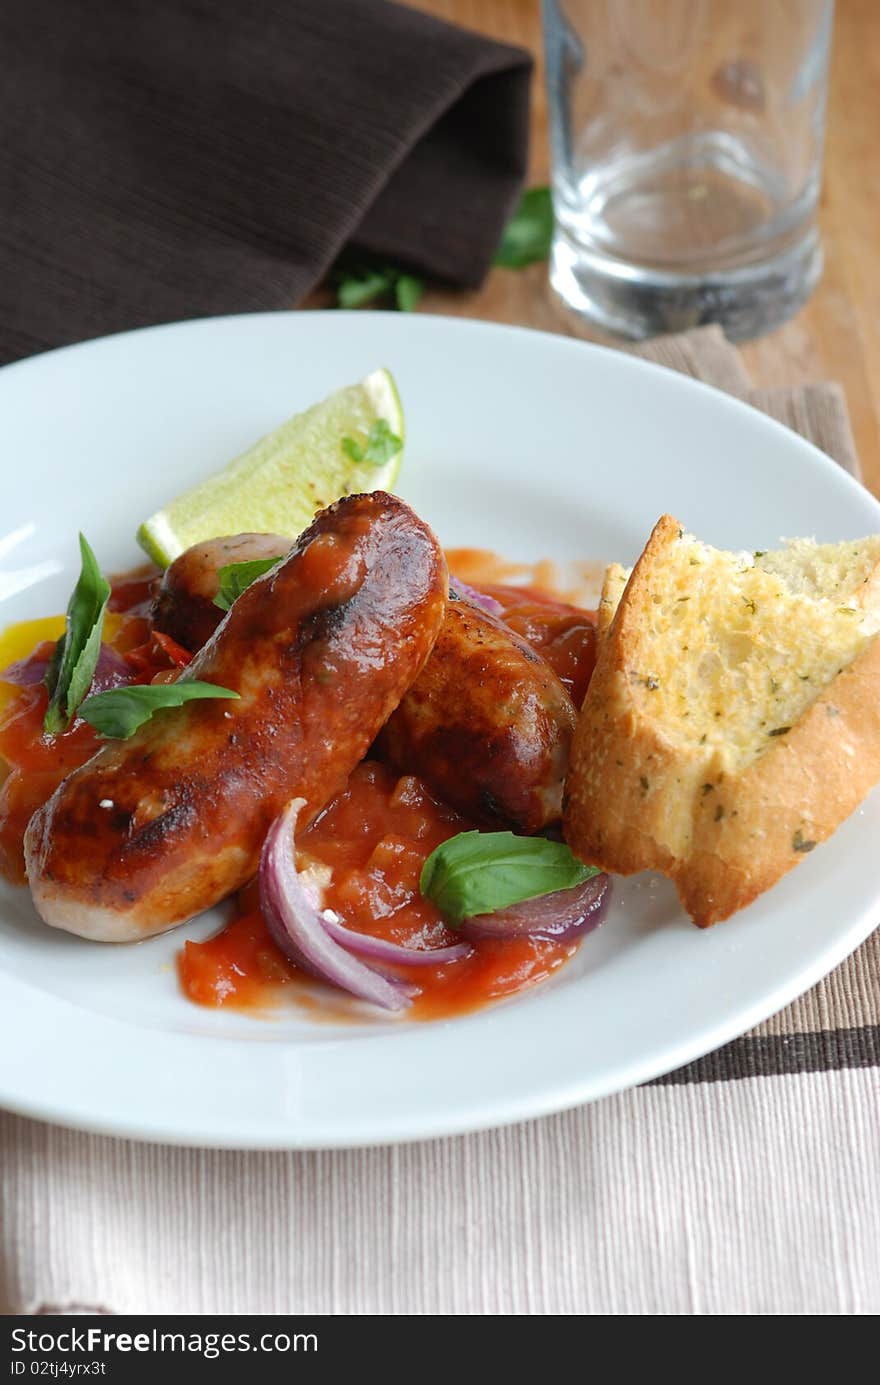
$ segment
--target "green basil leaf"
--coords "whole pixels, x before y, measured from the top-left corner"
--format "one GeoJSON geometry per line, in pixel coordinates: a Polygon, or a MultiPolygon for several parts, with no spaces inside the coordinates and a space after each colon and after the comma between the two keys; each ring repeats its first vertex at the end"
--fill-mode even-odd
{"type": "Polygon", "coordinates": [[[336,290],[338,307],[350,309],[368,307],[383,299],[392,301],[399,311],[409,312],[414,309],[424,290],[424,281],[417,276],[392,266],[371,266],[349,261],[338,264],[332,277],[336,290]]]}
{"type": "Polygon", "coordinates": [[[219,592],[213,599],[213,605],[224,611],[228,611],[234,602],[251,584],[277,564],[284,555],[280,553],[278,557],[250,560],[223,566],[219,572],[219,592]]]}
{"type": "Polygon", "coordinates": [[[238,693],[212,683],[181,679],[174,683],[162,684],[134,685],[112,689],[92,696],[82,703],[79,714],[106,739],[127,739],[158,710],[178,707],[189,701],[204,699],[224,698],[239,699],[238,693]]]}
{"type": "Polygon", "coordinates": [[[44,732],[56,735],[67,727],[90,686],[99,657],[104,618],[111,588],[101,572],[94,554],[84,536],[80,534],[81,571],[67,606],[65,630],[57,644],[44,680],[50,696],[44,720],[44,732]]]}
{"type": "Polygon", "coordinates": [[[421,894],[435,903],[447,919],[456,924],[467,918],[496,911],[524,901],[578,885],[598,873],[596,868],[584,865],[574,857],[567,845],[540,837],[518,836],[510,832],[481,832],[477,830],[461,833],[441,844],[427,858],[420,877],[421,894]]]}
{"type": "Polygon", "coordinates": [[[495,266],[518,269],[549,258],[554,228],[554,216],[551,192],[548,187],[536,187],[524,192],[517,210],[506,226],[498,249],[493,259],[495,266]]]}
{"type": "Polygon", "coordinates": [[[396,305],[399,311],[406,312],[413,311],[422,295],[425,285],[422,279],[414,275],[403,273],[398,277],[394,287],[396,305]]]}
{"type": "Polygon", "coordinates": [[[382,466],[400,451],[403,445],[402,439],[393,432],[386,420],[380,418],[371,425],[365,446],[348,436],[342,439],[342,447],[348,457],[357,463],[364,463],[375,466],[382,466]]]}
{"type": "Polygon", "coordinates": [[[337,305],[342,308],[356,308],[366,306],[392,291],[397,277],[397,271],[385,269],[378,269],[355,273],[342,274],[337,284],[337,305]]]}

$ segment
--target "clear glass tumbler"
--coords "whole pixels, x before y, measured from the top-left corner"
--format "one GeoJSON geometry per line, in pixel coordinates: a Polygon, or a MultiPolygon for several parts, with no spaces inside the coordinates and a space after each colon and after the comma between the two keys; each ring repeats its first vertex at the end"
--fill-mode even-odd
{"type": "Polygon", "coordinates": [[[820,184],[833,0],[542,0],[557,225],[550,282],[568,306],[609,331],[635,338],[718,321],[734,340],[758,335],[792,315],[808,297],[821,275],[822,254],[815,216],[820,184]]]}

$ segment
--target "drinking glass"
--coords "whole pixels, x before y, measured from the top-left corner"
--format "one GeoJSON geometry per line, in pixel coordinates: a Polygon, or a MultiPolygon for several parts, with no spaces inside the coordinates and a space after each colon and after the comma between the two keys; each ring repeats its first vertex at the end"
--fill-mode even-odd
{"type": "Polygon", "coordinates": [[[567,305],[609,331],[635,338],[718,321],[733,340],[758,335],[794,314],[821,277],[822,253],[815,216],[820,184],[833,0],[542,0],[553,163],[553,194],[557,226],[551,262],[551,283],[567,305]]]}

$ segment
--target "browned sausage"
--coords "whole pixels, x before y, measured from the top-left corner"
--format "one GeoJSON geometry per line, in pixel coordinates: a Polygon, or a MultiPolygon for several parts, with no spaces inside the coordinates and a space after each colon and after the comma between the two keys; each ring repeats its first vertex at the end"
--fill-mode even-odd
{"type": "Polygon", "coordinates": [[[244,592],[185,674],[238,691],[241,700],[209,700],[158,713],[128,740],[111,742],[66,779],[30,823],[25,840],[28,879],[37,909],[49,924],[102,941],[131,941],[162,931],[215,904],[253,875],[268,825],[293,796],[305,798],[307,822],[344,786],[346,779],[426,661],[445,613],[447,585],[445,560],[430,529],[399,499],[378,492],[347,498],[321,513],[297,542],[289,558],[244,592]]]}
{"type": "Polygon", "coordinates": [[[224,566],[253,560],[280,557],[290,551],[291,541],[281,536],[270,534],[243,533],[239,535],[213,539],[189,548],[174,561],[157,582],[151,614],[155,627],[168,635],[190,652],[200,649],[214,632],[225,614],[213,603],[219,589],[219,573],[224,566]]]}
{"type": "Polygon", "coordinates": [[[448,802],[475,821],[512,824],[527,832],[534,832],[560,817],[563,784],[576,717],[574,705],[550,666],[523,640],[493,616],[462,599],[450,600],[444,625],[425,668],[385,727],[379,744],[397,767],[421,777],[448,802]]]}
{"type": "MultiPolygon", "coordinates": [[[[467,602],[451,602],[440,637],[416,687],[411,690],[380,739],[380,750],[402,770],[419,775],[447,801],[475,820],[516,826],[533,832],[560,818],[562,786],[577,712],[559,679],[531,646],[506,626],[467,602]]],[[[234,543],[237,562],[274,554],[273,542],[281,552],[285,541],[271,536],[243,535],[186,551],[169,569],[163,585],[168,597],[161,605],[162,629],[187,644],[179,632],[203,622],[209,631],[223,618],[209,598],[216,594],[219,569],[234,543]]]]}

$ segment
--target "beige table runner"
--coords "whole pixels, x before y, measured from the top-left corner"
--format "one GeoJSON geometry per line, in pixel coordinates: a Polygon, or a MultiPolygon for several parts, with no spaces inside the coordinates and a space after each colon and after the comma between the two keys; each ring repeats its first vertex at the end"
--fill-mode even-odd
{"type": "MultiPolygon", "coordinates": [[[[330,1153],[264,1155],[170,1149],[80,1134],[0,1114],[0,1310],[8,1313],[84,1308],[153,1313],[867,1314],[880,1312],[880,932],[803,998],[749,1034],[658,1082],[565,1114],[498,1131],[398,1148],[330,1153]]],[[[755,390],[736,352],[715,328],[638,347],[635,352],[739,395],[801,432],[858,477],[858,464],[842,394],[835,384],[769,391],[755,390]]]]}

